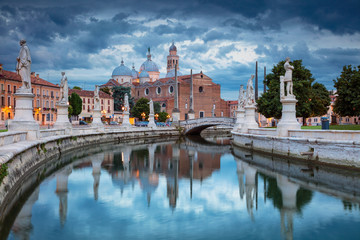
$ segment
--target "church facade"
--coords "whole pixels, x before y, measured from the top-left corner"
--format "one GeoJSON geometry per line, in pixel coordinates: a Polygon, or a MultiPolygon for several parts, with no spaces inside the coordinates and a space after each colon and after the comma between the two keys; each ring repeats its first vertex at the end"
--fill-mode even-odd
{"type": "MultiPolygon", "coordinates": [[[[140,98],[145,97],[161,104],[161,111],[165,111],[171,116],[174,107],[175,87],[175,67],[177,68],[178,94],[178,102],[180,113],[180,120],[187,120],[190,107],[191,81],[191,75],[183,75],[180,70],[180,59],[177,53],[177,48],[173,42],[169,49],[169,54],[167,57],[167,72],[165,78],[159,78],[160,73],[158,65],[151,59],[150,49],[148,49],[147,60],[143,63],[138,72],[133,65],[132,70],[124,65],[123,60],[119,66],[113,70],[112,79],[100,87],[109,87],[118,86],[131,87],[131,92],[136,102],[140,98]]],[[[193,91],[193,109],[195,113],[195,118],[210,117],[214,116],[218,117],[222,116],[226,117],[230,117],[230,111],[229,106],[225,100],[221,99],[221,85],[214,83],[212,79],[201,71],[192,75],[193,91]]]]}

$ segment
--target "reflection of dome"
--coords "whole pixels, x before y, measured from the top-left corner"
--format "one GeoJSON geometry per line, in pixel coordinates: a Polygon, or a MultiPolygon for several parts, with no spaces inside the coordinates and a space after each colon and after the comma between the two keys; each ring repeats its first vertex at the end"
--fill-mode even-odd
{"type": "Polygon", "coordinates": [[[148,71],[149,72],[159,72],[159,69],[156,63],[151,60],[150,47],[148,50],[147,59],[141,66],[139,71],[142,72],[144,70],[148,71]]]}
{"type": "Polygon", "coordinates": [[[132,79],[138,79],[139,78],[139,74],[135,69],[134,65],[133,64],[132,71],[132,79]]]}
{"type": "Polygon", "coordinates": [[[139,78],[149,78],[150,77],[147,71],[144,70],[140,73],[139,78]]]}
{"type": "MultiPolygon", "coordinates": [[[[175,68],[171,70],[166,74],[166,78],[175,77],[175,68]]],[[[182,76],[183,74],[179,71],[177,71],[177,76],[182,76]]]]}
{"type": "Polygon", "coordinates": [[[153,193],[157,189],[159,182],[159,178],[157,174],[156,173],[152,173],[148,174],[148,173],[143,172],[141,173],[140,174],[140,185],[143,190],[148,193],[153,193]]]}
{"type": "Polygon", "coordinates": [[[174,46],[174,42],[173,42],[169,49],[169,51],[177,51],[177,49],[175,45],[174,46]]]}
{"type": "Polygon", "coordinates": [[[113,70],[112,76],[132,76],[132,72],[129,68],[124,65],[124,61],[122,59],[121,64],[121,65],[117,67],[113,70]]]}

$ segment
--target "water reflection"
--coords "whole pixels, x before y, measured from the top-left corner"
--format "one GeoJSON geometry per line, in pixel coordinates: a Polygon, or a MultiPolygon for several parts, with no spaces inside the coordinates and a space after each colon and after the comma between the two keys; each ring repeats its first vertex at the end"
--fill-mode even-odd
{"type": "MultiPolygon", "coordinates": [[[[165,219],[170,230],[173,223],[180,226],[179,230],[174,232],[171,238],[180,238],[184,237],[197,238],[205,236],[209,239],[228,238],[258,239],[261,231],[253,228],[259,228],[266,232],[269,239],[277,239],[277,234],[268,229],[262,229],[266,225],[275,224],[277,231],[285,239],[293,239],[296,228],[295,219],[301,219],[305,208],[313,202],[314,192],[321,192],[341,198],[345,210],[359,210],[360,191],[354,181],[358,183],[360,178],[358,173],[348,172],[294,162],[253,153],[234,148],[234,156],[230,155],[231,149],[225,140],[219,140],[225,145],[219,145],[218,140],[206,141],[199,139],[187,139],[183,141],[177,142],[154,143],[139,145],[117,145],[98,153],[90,154],[78,159],[55,173],[50,178],[56,179],[56,189],[52,190],[58,199],[58,222],[62,228],[56,231],[72,231],[66,228],[67,220],[74,224],[76,218],[72,214],[74,201],[90,202],[76,192],[86,187],[86,183],[81,183],[81,179],[87,179],[86,174],[92,175],[92,188],[91,197],[95,203],[88,203],[95,208],[100,204],[110,204],[104,198],[113,198],[112,192],[120,192],[113,199],[120,200],[126,193],[126,201],[140,201],[134,206],[129,205],[129,210],[133,217],[138,210],[147,219],[155,219],[162,222],[167,210],[173,214],[165,219]],[[153,207],[155,211],[141,211],[141,203],[145,203],[148,210],[153,207]],[[177,211],[177,216],[182,216],[185,220],[173,217],[175,211],[180,206],[182,211],[177,211]],[[162,194],[166,200],[167,209],[161,206],[162,194]],[[237,200],[232,201],[232,193],[236,193],[237,200]],[[239,225],[248,226],[241,229],[243,236],[239,231],[239,225]],[[225,226],[229,226],[229,231],[221,232],[225,226]],[[273,205],[275,213],[266,206],[273,205]],[[71,182],[72,174],[76,174],[76,178],[71,182]],[[248,215],[249,222],[241,216],[248,215]],[[192,230],[184,233],[187,228],[192,230]],[[81,170],[84,175],[78,175],[81,170]]],[[[39,197],[40,189],[36,188],[19,213],[12,227],[10,239],[42,239],[34,231],[39,225],[32,225],[32,210],[39,197]]],[[[144,223],[142,226],[145,234],[157,224],[144,223]]],[[[110,217],[102,210],[98,218],[106,223],[110,217]]],[[[126,231],[124,237],[141,239],[141,235],[132,235],[131,231],[126,231]]],[[[139,219],[132,223],[129,216],[127,227],[138,224],[139,219]]],[[[52,196],[44,196],[41,202],[46,202],[52,196]]],[[[161,228],[157,228],[159,232],[157,236],[162,236],[161,228]]],[[[89,227],[96,223],[89,220],[89,227]]],[[[326,196],[329,202],[333,201],[331,197],[326,196]]],[[[91,206],[85,211],[92,212],[91,206]]],[[[125,217],[127,213],[117,216],[125,217]]],[[[37,209],[37,215],[42,216],[37,209]]],[[[358,222],[360,217],[356,216],[358,222]]]]}

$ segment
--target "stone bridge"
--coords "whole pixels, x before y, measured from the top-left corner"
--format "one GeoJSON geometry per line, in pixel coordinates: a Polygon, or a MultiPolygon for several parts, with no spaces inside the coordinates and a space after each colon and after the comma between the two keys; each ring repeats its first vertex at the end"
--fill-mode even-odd
{"type": "Polygon", "coordinates": [[[222,117],[206,117],[208,118],[203,118],[193,119],[181,121],[179,122],[180,126],[181,127],[185,128],[185,134],[188,135],[193,135],[200,134],[201,131],[209,127],[216,126],[220,125],[223,126],[233,127],[235,123],[235,119],[234,118],[222,117]]]}

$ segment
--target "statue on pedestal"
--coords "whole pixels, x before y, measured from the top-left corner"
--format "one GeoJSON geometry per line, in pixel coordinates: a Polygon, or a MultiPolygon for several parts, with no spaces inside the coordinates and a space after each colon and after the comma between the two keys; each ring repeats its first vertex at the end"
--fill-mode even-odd
{"type": "Polygon", "coordinates": [[[128,95],[129,94],[125,93],[124,108],[124,112],[127,112],[128,113],[130,109],[129,108],[129,102],[128,95]]]}
{"type": "Polygon", "coordinates": [[[240,86],[238,101],[238,110],[243,109],[244,109],[246,101],[245,91],[243,87],[243,85],[240,86]]]}
{"type": "Polygon", "coordinates": [[[68,100],[68,83],[66,75],[65,77],[65,72],[61,72],[62,77],[60,87],[60,101],[58,102],[63,103],[67,104],[68,100]]]}
{"type": "Polygon", "coordinates": [[[286,83],[286,96],[293,96],[293,88],[292,73],[294,69],[294,67],[289,63],[291,58],[287,57],[284,66],[285,70],[284,83],[286,83]]]}
{"type": "Polygon", "coordinates": [[[148,114],[153,115],[154,113],[154,108],[152,99],[151,98],[148,104],[150,105],[150,113],[148,114]]]}
{"type": "Polygon", "coordinates": [[[99,86],[97,85],[95,85],[94,98],[94,110],[100,110],[100,103],[99,90],[99,86]]]}
{"type": "Polygon", "coordinates": [[[26,40],[21,40],[20,43],[21,48],[19,54],[17,58],[17,63],[16,68],[17,74],[19,74],[21,78],[22,82],[22,86],[19,88],[19,92],[30,92],[31,94],[31,60],[30,51],[27,45],[26,44],[26,40]]]}
{"type": "Polygon", "coordinates": [[[251,75],[250,79],[248,81],[246,91],[246,106],[251,106],[255,105],[255,98],[253,84],[254,75],[251,75]]]}

